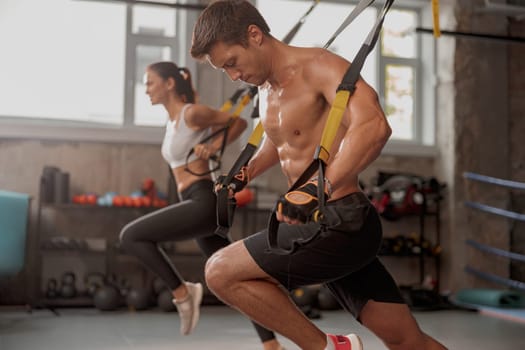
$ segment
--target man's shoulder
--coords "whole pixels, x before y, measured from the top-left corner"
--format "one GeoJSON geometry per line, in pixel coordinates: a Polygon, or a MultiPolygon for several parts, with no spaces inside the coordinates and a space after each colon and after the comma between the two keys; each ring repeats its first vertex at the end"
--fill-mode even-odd
{"type": "Polygon", "coordinates": [[[342,57],[326,49],[318,47],[301,47],[297,49],[296,56],[301,63],[305,66],[323,66],[323,68],[328,68],[332,65],[346,64],[349,62],[342,57]]]}
{"type": "Polygon", "coordinates": [[[303,58],[303,71],[307,80],[311,79],[318,80],[320,76],[329,77],[333,74],[340,77],[341,72],[344,72],[350,63],[340,56],[324,48],[313,48],[306,48],[302,56],[303,58]]]}
{"type": "Polygon", "coordinates": [[[328,50],[323,48],[317,47],[298,47],[297,50],[297,56],[302,58],[305,60],[313,60],[318,59],[325,56],[334,55],[328,50]]]}

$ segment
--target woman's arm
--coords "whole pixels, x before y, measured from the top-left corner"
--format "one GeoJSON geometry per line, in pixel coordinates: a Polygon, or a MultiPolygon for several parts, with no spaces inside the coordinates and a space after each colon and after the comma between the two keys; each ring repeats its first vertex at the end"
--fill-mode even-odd
{"type": "MultiPolygon", "coordinates": [[[[229,128],[226,143],[227,145],[234,141],[246,130],[247,126],[247,121],[239,117],[235,117],[233,121],[229,128]]],[[[216,138],[212,141],[212,145],[217,152],[222,146],[223,140],[223,136],[221,136],[216,138]]],[[[214,131],[218,129],[217,127],[212,128],[214,131]]]]}
{"type": "MultiPolygon", "coordinates": [[[[232,117],[229,113],[216,110],[204,105],[200,105],[196,104],[189,108],[185,117],[186,124],[191,128],[199,130],[210,128],[214,131],[225,127],[228,123],[232,122],[229,128],[226,144],[229,144],[238,138],[244,131],[247,127],[247,121],[239,117],[235,117],[233,121],[231,121],[232,117]]],[[[208,148],[209,154],[213,154],[222,148],[223,140],[223,135],[219,135],[204,147],[208,148]]],[[[197,149],[195,153],[199,153],[197,149]]]]}

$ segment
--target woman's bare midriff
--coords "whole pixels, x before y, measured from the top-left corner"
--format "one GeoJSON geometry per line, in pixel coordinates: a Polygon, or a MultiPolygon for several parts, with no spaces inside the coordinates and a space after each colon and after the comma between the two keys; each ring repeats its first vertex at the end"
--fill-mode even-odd
{"type": "MultiPolygon", "coordinates": [[[[192,174],[186,170],[186,165],[184,165],[179,167],[171,169],[175,178],[177,185],[177,190],[179,193],[183,191],[189,187],[194,183],[199,180],[206,179],[211,179],[211,175],[209,174],[198,176],[192,174]]],[[[208,161],[198,159],[188,164],[188,166],[192,172],[199,173],[204,173],[209,171],[208,161]]]]}

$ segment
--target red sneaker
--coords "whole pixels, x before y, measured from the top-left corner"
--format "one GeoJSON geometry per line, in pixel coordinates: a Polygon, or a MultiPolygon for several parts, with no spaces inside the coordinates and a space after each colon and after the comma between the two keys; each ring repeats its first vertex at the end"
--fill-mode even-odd
{"type": "Polygon", "coordinates": [[[345,336],[340,335],[326,334],[333,341],[336,350],[362,350],[363,346],[360,338],[355,334],[349,334],[345,336]]]}

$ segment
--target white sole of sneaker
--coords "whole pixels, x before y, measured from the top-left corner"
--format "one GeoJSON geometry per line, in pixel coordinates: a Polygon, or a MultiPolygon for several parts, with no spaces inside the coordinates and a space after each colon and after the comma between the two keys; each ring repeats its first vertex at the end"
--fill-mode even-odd
{"type": "Polygon", "coordinates": [[[194,284],[195,290],[194,288],[195,293],[196,294],[192,295],[193,309],[194,311],[192,317],[192,321],[191,328],[188,333],[189,334],[193,331],[197,324],[200,316],[200,305],[202,301],[203,293],[203,288],[201,283],[196,283],[194,284]]]}
{"type": "Polygon", "coordinates": [[[355,334],[350,334],[346,336],[350,341],[351,345],[351,350],[363,350],[363,345],[361,340],[360,337],[355,334]]]}

